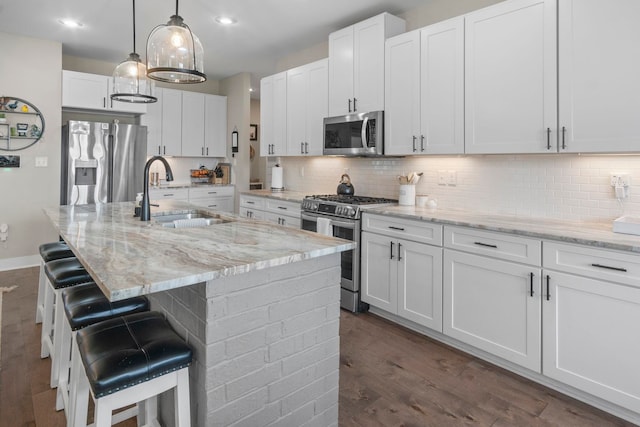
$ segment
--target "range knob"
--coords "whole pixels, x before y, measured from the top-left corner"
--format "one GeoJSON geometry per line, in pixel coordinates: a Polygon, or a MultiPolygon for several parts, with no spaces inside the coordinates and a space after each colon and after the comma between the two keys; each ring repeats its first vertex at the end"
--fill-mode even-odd
{"type": "Polygon", "coordinates": [[[352,217],[354,217],[356,213],[354,208],[350,207],[345,207],[345,211],[344,212],[345,216],[352,217]]]}

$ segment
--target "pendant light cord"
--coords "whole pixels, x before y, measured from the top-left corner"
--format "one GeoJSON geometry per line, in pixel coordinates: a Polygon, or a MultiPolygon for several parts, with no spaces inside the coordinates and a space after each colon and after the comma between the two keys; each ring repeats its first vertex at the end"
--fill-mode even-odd
{"type": "Polygon", "coordinates": [[[136,52],[136,46],[135,48],[136,38],[136,32],[135,13],[135,0],[133,0],[133,52],[136,52]]]}
{"type": "Polygon", "coordinates": [[[176,11],[175,15],[178,16],[179,16],[178,13],[178,4],[179,0],[176,0],[176,11]]]}

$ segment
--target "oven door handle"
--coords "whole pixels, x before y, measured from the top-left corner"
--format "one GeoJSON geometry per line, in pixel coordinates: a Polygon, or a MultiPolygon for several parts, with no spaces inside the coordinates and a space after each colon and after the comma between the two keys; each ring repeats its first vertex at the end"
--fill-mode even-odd
{"type": "MultiPolygon", "coordinates": [[[[331,222],[331,226],[335,226],[347,229],[356,229],[356,221],[350,222],[346,221],[342,221],[333,218],[329,218],[331,222]]],[[[326,217],[314,214],[309,214],[301,213],[301,219],[310,221],[317,222],[317,218],[322,217],[326,217]]]]}

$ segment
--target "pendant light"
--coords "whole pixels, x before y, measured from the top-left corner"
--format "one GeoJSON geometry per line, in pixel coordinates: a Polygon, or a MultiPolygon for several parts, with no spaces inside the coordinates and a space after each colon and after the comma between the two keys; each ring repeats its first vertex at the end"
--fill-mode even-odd
{"type": "Polygon", "coordinates": [[[136,36],[135,29],[135,0],[133,0],[133,51],[126,60],[120,63],[115,69],[113,73],[113,93],[110,98],[114,100],[132,103],[152,103],[157,102],[157,98],[153,96],[154,85],[153,81],[147,79],[146,67],[141,61],[139,56],[136,52],[135,45],[136,36]]]}
{"type": "Polygon", "coordinates": [[[200,41],[184,22],[182,17],[178,15],[178,0],[176,0],[176,13],[170,17],[169,23],[159,25],[152,30],[147,41],[147,76],[152,79],[172,83],[200,83],[206,81],[203,64],[204,53],[200,41]]]}

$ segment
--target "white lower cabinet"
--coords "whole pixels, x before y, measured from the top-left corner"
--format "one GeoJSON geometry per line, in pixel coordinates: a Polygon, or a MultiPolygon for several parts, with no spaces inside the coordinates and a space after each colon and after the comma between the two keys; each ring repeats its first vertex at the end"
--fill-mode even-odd
{"type": "Polygon", "coordinates": [[[549,377],[640,414],[640,372],[637,367],[640,356],[640,338],[637,331],[640,320],[640,281],[637,257],[627,253],[545,242],[544,251],[545,266],[543,288],[543,374],[549,377]],[[558,268],[564,269],[581,268],[588,277],[551,270],[558,268]],[[632,286],[615,282],[629,281],[632,286]]]}
{"type": "MultiPolygon", "coordinates": [[[[442,332],[442,248],[409,240],[412,234],[406,233],[406,238],[398,238],[402,223],[395,218],[390,221],[390,234],[380,234],[367,231],[367,224],[372,222],[365,219],[361,239],[361,297],[363,301],[381,309],[437,331],[442,332]]],[[[436,231],[441,243],[441,225],[431,225],[436,231]]],[[[378,225],[381,225],[380,216],[376,216],[378,225]]],[[[410,224],[415,221],[406,221],[410,224]]]]}
{"type": "Polygon", "coordinates": [[[541,344],[540,269],[511,262],[445,249],[444,256],[443,314],[444,318],[443,332],[449,336],[537,372],[540,372],[541,344]]]}
{"type": "Polygon", "coordinates": [[[240,195],[240,204],[239,215],[253,219],[266,220],[278,225],[296,228],[301,228],[301,223],[300,214],[301,208],[301,204],[297,202],[278,200],[265,197],[256,196],[240,195]]]}
{"type": "Polygon", "coordinates": [[[195,205],[200,206],[219,211],[228,212],[233,212],[234,208],[234,186],[222,187],[209,187],[197,188],[190,188],[189,193],[189,202],[195,205]]]}

